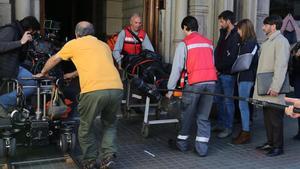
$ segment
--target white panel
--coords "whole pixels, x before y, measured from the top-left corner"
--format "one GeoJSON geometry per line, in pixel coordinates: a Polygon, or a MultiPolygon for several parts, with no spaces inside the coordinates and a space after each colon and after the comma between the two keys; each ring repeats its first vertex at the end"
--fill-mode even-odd
{"type": "Polygon", "coordinates": [[[30,4],[30,0],[15,0],[15,13],[16,19],[20,20],[24,18],[25,17],[30,15],[30,8],[31,8],[30,4]]]}
{"type": "Polygon", "coordinates": [[[11,22],[11,6],[8,2],[7,4],[3,3],[4,4],[0,3],[0,26],[7,24],[11,22]]]}

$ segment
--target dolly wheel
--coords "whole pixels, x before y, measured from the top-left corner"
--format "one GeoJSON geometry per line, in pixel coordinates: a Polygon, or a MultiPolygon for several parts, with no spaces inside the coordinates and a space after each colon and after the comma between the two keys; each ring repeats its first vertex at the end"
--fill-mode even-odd
{"type": "Polygon", "coordinates": [[[67,152],[68,148],[67,135],[63,134],[60,135],[59,145],[61,149],[62,152],[65,153],[67,152]]]}
{"type": "Polygon", "coordinates": [[[5,151],[4,140],[2,139],[0,139],[0,158],[3,158],[5,155],[5,151]]]}
{"type": "Polygon", "coordinates": [[[76,143],[76,135],[77,134],[73,133],[71,135],[71,143],[68,145],[70,146],[69,149],[72,153],[75,149],[76,143]]]}
{"type": "Polygon", "coordinates": [[[144,138],[147,138],[149,135],[149,126],[147,125],[143,125],[141,133],[144,138]]]}
{"type": "Polygon", "coordinates": [[[8,148],[7,149],[8,156],[13,157],[16,155],[16,138],[11,138],[10,140],[10,144],[8,148]]]}

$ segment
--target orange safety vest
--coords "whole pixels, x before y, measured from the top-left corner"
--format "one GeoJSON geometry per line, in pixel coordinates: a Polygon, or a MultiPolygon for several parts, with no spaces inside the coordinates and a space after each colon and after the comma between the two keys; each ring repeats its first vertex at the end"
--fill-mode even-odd
{"type": "Polygon", "coordinates": [[[116,43],[117,42],[118,34],[116,33],[112,35],[111,36],[107,41],[108,46],[110,47],[111,51],[113,51],[116,43]]]}
{"type": "MultiPolygon", "coordinates": [[[[129,29],[130,31],[130,26],[124,28],[125,34],[125,38],[123,46],[122,54],[136,55],[141,53],[142,49],[142,44],[138,42],[136,42],[136,38],[127,30],[129,29]]],[[[145,38],[146,34],[147,33],[143,30],[139,30],[138,35],[137,35],[139,38],[141,42],[143,42],[145,38]]]]}
{"type": "Polygon", "coordinates": [[[194,32],[189,35],[183,39],[183,41],[186,45],[187,49],[186,66],[186,72],[187,78],[189,85],[202,82],[215,81],[217,80],[217,73],[216,69],[214,65],[213,48],[212,42],[208,39],[196,32],[194,32]]]}

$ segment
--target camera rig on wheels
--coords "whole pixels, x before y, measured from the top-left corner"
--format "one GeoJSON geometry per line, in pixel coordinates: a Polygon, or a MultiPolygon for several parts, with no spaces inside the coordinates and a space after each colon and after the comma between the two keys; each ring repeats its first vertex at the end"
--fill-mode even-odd
{"type": "Polygon", "coordinates": [[[44,146],[49,144],[54,143],[58,144],[62,152],[65,153],[73,151],[75,149],[76,141],[76,137],[75,128],[78,122],[74,120],[52,119],[47,112],[46,107],[46,101],[47,95],[51,94],[52,87],[58,85],[58,79],[54,85],[53,83],[53,79],[43,78],[29,78],[21,80],[35,80],[37,85],[38,86],[23,86],[19,84],[17,80],[9,80],[15,84],[17,97],[17,104],[15,108],[10,112],[8,118],[0,118],[0,157],[13,157],[16,155],[17,145],[21,145],[29,147],[44,146]],[[34,112],[28,110],[25,103],[23,91],[23,87],[36,87],[36,108],[34,112]],[[41,101],[41,97],[43,97],[43,104],[41,101]]]}

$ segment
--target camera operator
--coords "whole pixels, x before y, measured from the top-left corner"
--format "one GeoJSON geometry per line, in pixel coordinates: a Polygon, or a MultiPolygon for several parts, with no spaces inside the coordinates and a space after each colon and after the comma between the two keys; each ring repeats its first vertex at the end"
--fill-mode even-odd
{"type": "MultiPolygon", "coordinates": [[[[20,21],[15,21],[10,24],[4,26],[0,28],[0,80],[9,79],[17,79],[21,85],[31,86],[35,85],[35,81],[31,80],[22,80],[21,78],[33,77],[32,76],[31,72],[20,66],[20,64],[22,57],[22,50],[25,46],[26,49],[26,43],[32,40],[32,34],[33,34],[40,29],[40,25],[36,18],[32,16],[28,16],[20,21]]],[[[16,106],[16,92],[14,91],[0,96],[0,117],[7,117],[8,114],[7,109],[11,106],[16,106]]],[[[34,88],[27,88],[23,90],[25,96],[29,96],[34,92],[34,88]]]]}

